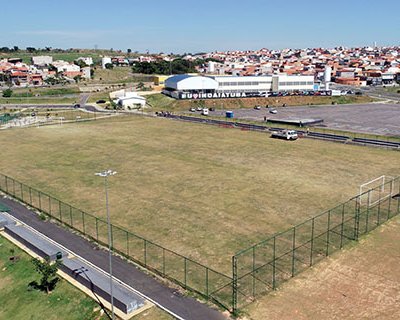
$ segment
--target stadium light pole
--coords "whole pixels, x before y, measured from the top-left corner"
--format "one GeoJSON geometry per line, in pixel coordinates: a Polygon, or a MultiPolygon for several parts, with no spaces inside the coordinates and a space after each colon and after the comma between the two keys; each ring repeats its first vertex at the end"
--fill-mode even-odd
{"type": "Polygon", "coordinates": [[[112,247],[111,232],[110,217],[109,213],[108,196],[108,177],[114,175],[118,172],[111,170],[106,170],[101,172],[95,173],[96,176],[104,177],[105,189],[106,206],[107,222],[108,235],[109,255],[109,263],[110,285],[111,307],[112,316],[112,320],[115,320],[114,309],[113,284],[112,267],[112,247]]]}

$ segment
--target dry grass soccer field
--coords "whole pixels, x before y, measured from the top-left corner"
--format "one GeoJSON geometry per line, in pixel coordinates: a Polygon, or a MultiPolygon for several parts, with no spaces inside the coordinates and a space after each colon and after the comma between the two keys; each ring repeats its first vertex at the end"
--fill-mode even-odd
{"type": "Polygon", "coordinates": [[[253,320],[269,319],[274,320],[287,320],[298,319],[302,320],[321,319],[369,319],[392,320],[400,318],[399,300],[400,296],[400,266],[399,261],[400,241],[400,217],[396,218],[375,230],[370,234],[363,237],[357,245],[345,249],[334,254],[316,266],[283,285],[277,292],[261,298],[246,309],[246,314],[253,320]]]}
{"type": "Polygon", "coordinates": [[[110,209],[113,223],[223,272],[230,273],[230,256],[239,250],[335,205],[355,195],[360,184],[370,179],[384,174],[395,175],[400,173],[400,157],[398,152],[305,139],[289,142],[271,139],[265,134],[160,119],[133,117],[121,117],[110,120],[100,120],[96,122],[37,128],[4,131],[0,133],[1,156],[0,161],[0,172],[6,174],[88,212],[104,217],[104,194],[103,181],[93,173],[110,167],[119,173],[110,179],[110,209]]]}

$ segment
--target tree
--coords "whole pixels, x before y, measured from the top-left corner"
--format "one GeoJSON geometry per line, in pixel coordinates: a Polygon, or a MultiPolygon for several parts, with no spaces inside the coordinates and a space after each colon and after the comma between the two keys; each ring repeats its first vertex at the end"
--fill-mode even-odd
{"type": "Polygon", "coordinates": [[[3,97],[8,98],[12,96],[13,92],[11,89],[7,89],[3,91],[3,97]]]}
{"type": "Polygon", "coordinates": [[[133,51],[131,49],[127,49],[127,53],[129,54],[133,51]]]}
{"type": "Polygon", "coordinates": [[[36,50],[36,48],[32,47],[27,47],[26,50],[30,53],[37,51],[36,50]]]}
{"type": "Polygon", "coordinates": [[[79,75],[78,75],[73,78],[77,84],[78,83],[82,80],[82,77],[79,75]]]}
{"type": "Polygon", "coordinates": [[[17,46],[13,46],[13,50],[14,52],[18,52],[19,51],[19,47],[17,46]]]}
{"type": "Polygon", "coordinates": [[[78,65],[81,69],[88,66],[85,62],[86,61],[80,60],[75,60],[74,63],[76,65],[78,65]]]}
{"type": "Polygon", "coordinates": [[[105,68],[108,69],[113,69],[113,64],[111,63],[107,63],[106,65],[105,63],[105,68]]]}
{"type": "Polygon", "coordinates": [[[47,256],[44,262],[36,258],[32,258],[31,262],[33,263],[36,272],[38,272],[41,276],[40,283],[38,288],[42,290],[46,290],[48,295],[55,287],[59,279],[56,275],[58,269],[62,264],[62,259],[57,259],[54,263],[50,263],[50,260],[47,256]]]}
{"type": "Polygon", "coordinates": [[[143,82],[139,82],[136,87],[136,88],[140,90],[141,88],[142,90],[145,86],[143,82]]]}

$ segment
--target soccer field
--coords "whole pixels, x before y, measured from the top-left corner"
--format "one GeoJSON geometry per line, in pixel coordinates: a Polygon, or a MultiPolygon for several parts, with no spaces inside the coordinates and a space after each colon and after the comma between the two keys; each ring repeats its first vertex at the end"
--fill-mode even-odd
{"type": "Polygon", "coordinates": [[[167,119],[132,117],[128,116],[88,123],[2,131],[0,135],[1,152],[0,167],[1,172],[99,217],[105,217],[104,184],[94,173],[110,167],[119,173],[110,179],[109,193],[111,218],[113,223],[222,272],[229,274],[231,270],[230,259],[235,252],[337,204],[356,194],[361,183],[384,174],[393,176],[400,174],[400,157],[398,152],[305,139],[293,142],[271,139],[265,133],[261,133],[179,122],[167,119]]]}

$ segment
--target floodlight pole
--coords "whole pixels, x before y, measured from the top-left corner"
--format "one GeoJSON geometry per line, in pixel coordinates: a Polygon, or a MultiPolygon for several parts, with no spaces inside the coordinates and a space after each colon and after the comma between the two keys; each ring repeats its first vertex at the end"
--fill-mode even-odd
{"type": "Polygon", "coordinates": [[[116,174],[118,172],[110,170],[106,170],[104,171],[99,173],[95,173],[95,175],[102,177],[104,177],[105,189],[106,206],[107,222],[108,235],[109,255],[109,263],[110,285],[110,294],[111,304],[112,320],[115,320],[114,309],[113,284],[112,267],[112,245],[111,228],[109,211],[108,192],[108,177],[116,174]]]}

